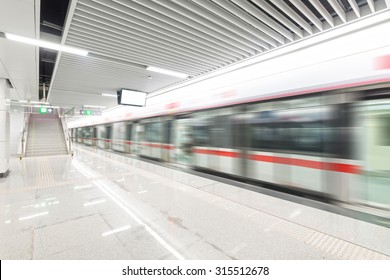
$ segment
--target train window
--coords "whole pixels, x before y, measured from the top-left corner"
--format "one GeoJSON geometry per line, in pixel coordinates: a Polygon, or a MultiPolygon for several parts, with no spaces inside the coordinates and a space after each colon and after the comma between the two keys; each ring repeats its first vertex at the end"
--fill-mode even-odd
{"type": "Polygon", "coordinates": [[[211,146],[214,147],[228,148],[232,148],[232,131],[231,124],[229,121],[229,116],[217,116],[212,119],[211,133],[211,146]]]}
{"type": "Polygon", "coordinates": [[[105,139],[106,137],[106,131],[104,127],[105,126],[98,126],[98,136],[97,138],[101,139],[105,139]]]}
{"type": "Polygon", "coordinates": [[[210,136],[210,121],[207,119],[202,119],[194,121],[193,130],[194,136],[193,134],[194,141],[195,146],[209,146],[211,145],[210,136]]]}
{"type": "Polygon", "coordinates": [[[128,141],[132,140],[132,124],[127,124],[127,131],[126,140],[130,140],[128,141]]]}
{"type": "Polygon", "coordinates": [[[163,143],[169,144],[170,143],[171,143],[172,124],[172,121],[167,121],[164,123],[164,127],[163,131],[164,135],[163,143]]]}
{"type": "Polygon", "coordinates": [[[161,136],[159,123],[155,122],[156,123],[149,122],[151,123],[146,123],[144,124],[145,130],[145,141],[150,142],[161,142],[161,136]]]}
{"type": "Polygon", "coordinates": [[[87,138],[92,138],[92,127],[86,127],[84,133],[84,137],[87,138]]]}
{"type": "Polygon", "coordinates": [[[323,153],[324,139],[329,139],[329,130],[326,129],[327,121],[331,116],[331,111],[329,107],[325,106],[288,109],[284,110],[270,111],[259,112],[252,120],[251,125],[252,147],[256,149],[270,149],[303,152],[323,153]]]}
{"type": "Polygon", "coordinates": [[[112,126],[107,126],[106,129],[106,137],[104,138],[108,139],[111,139],[112,131],[112,126]]]}
{"type": "MultiPolygon", "coordinates": [[[[335,105],[302,107],[279,110],[265,111],[254,114],[248,122],[250,129],[251,149],[283,151],[287,153],[305,153],[325,154],[342,158],[353,158],[353,146],[351,142],[353,131],[351,119],[352,117],[351,106],[347,103],[335,105]]],[[[300,102],[295,104],[301,106],[304,102],[300,102]]]]}
{"type": "Polygon", "coordinates": [[[386,115],[381,118],[382,126],[382,130],[381,141],[380,145],[383,146],[390,146],[390,115],[386,115]]]}

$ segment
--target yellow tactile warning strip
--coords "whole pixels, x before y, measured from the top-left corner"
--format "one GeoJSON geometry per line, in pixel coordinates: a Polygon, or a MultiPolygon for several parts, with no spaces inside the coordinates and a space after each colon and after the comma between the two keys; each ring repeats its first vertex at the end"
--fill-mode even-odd
{"type": "MultiPolygon", "coordinates": [[[[86,184],[92,181],[97,180],[108,180],[117,178],[121,176],[129,175],[133,174],[129,171],[125,172],[119,172],[115,171],[102,174],[99,174],[99,176],[89,178],[81,177],[68,180],[60,179],[62,180],[56,180],[55,176],[52,169],[48,159],[45,157],[38,157],[34,158],[36,166],[36,178],[34,184],[22,185],[13,185],[9,187],[0,188],[0,194],[4,194],[19,193],[27,191],[32,191],[52,188],[56,187],[60,187],[78,185],[86,184]]],[[[23,177],[29,176],[25,173],[23,177]]]]}
{"type": "Polygon", "coordinates": [[[55,186],[57,185],[57,181],[56,181],[50,165],[47,159],[48,158],[41,158],[37,160],[37,177],[35,187],[35,189],[39,189],[46,188],[51,186],[55,186]]]}
{"type": "Polygon", "coordinates": [[[264,232],[275,231],[286,234],[291,237],[304,243],[324,251],[341,259],[347,259],[366,260],[370,259],[383,260],[390,260],[390,256],[369,249],[327,234],[287,220],[268,214],[222,198],[216,197],[215,195],[205,192],[199,194],[197,189],[191,194],[205,202],[228,211],[241,217],[249,220],[257,224],[262,228],[264,232]]]}

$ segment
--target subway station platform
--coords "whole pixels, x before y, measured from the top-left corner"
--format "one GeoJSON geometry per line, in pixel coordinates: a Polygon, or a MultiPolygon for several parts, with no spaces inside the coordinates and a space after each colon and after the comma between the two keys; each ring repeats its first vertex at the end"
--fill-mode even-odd
{"type": "Polygon", "coordinates": [[[74,155],[23,158],[11,158],[11,175],[0,180],[0,259],[148,259],[276,259],[390,259],[390,228],[370,223],[263,194],[158,164],[76,144],[74,155]]]}

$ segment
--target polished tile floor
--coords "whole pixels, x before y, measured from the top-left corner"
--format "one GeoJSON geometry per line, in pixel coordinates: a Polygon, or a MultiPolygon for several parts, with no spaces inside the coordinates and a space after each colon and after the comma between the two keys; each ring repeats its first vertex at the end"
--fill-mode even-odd
{"type": "Polygon", "coordinates": [[[0,179],[0,259],[390,259],[390,229],[356,220],[272,197],[144,161],[77,145],[75,157],[65,156],[37,157],[11,160],[11,172],[8,178],[0,179]]]}

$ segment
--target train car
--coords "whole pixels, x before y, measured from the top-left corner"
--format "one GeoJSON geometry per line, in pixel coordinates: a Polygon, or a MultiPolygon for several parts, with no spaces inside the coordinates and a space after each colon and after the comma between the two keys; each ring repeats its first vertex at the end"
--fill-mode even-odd
{"type": "Polygon", "coordinates": [[[83,128],[83,138],[82,143],[89,146],[93,146],[94,144],[94,140],[93,134],[94,130],[93,127],[89,126],[83,128]]]}
{"type": "Polygon", "coordinates": [[[112,137],[112,124],[105,124],[103,125],[98,125],[96,128],[96,136],[97,134],[96,141],[96,146],[105,149],[111,149],[112,137]]]}
{"type": "Polygon", "coordinates": [[[171,121],[169,117],[158,117],[154,118],[150,118],[142,120],[138,123],[138,137],[139,149],[138,154],[145,157],[161,160],[169,162],[171,157],[171,152],[174,148],[174,145],[172,144],[171,133],[172,129],[171,125],[171,121]]]}
{"type": "MultiPolygon", "coordinates": [[[[390,210],[390,124],[390,38],[382,35],[390,28],[390,23],[387,19],[364,28],[348,29],[335,40],[326,38],[322,41],[321,36],[294,44],[260,56],[254,60],[225,69],[218,73],[181,84],[151,95],[145,108],[134,110],[109,111],[104,119],[96,117],[91,121],[78,120],[70,125],[76,130],[92,123],[98,128],[112,126],[109,118],[132,123],[132,134],[123,140],[123,136],[108,135],[105,139],[132,141],[131,150],[133,154],[213,172],[221,175],[259,182],[307,193],[319,194],[335,201],[351,204],[356,204],[390,210]]],[[[116,146],[115,150],[126,151],[116,146]]],[[[108,149],[107,144],[99,147],[108,149]]]]}
{"type": "Polygon", "coordinates": [[[130,122],[117,122],[112,125],[113,129],[112,132],[112,150],[124,153],[131,153],[132,139],[132,128],[133,124],[130,122]]]}

